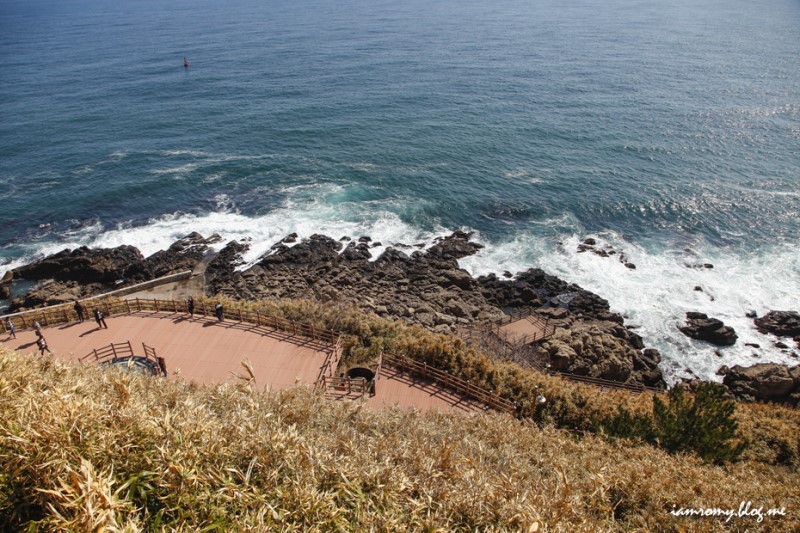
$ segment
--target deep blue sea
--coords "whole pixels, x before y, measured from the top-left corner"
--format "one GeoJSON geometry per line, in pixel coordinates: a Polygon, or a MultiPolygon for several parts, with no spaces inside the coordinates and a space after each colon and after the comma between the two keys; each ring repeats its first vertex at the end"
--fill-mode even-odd
{"type": "Polygon", "coordinates": [[[796,360],[781,352],[743,316],[748,310],[800,309],[800,4],[797,0],[404,0],[252,0],[214,1],[0,0],[0,271],[65,247],[133,244],[149,255],[191,231],[249,240],[253,261],[286,233],[370,236],[384,244],[425,242],[456,229],[471,229],[487,248],[461,265],[476,274],[540,267],[601,294],[665,357],[664,368],[671,379],[693,374],[710,379],[721,364],[796,360]],[[704,311],[737,328],[740,342],[716,355],[712,347],[686,339],[676,330],[688,310],[704,311]],[[625,254],[638,268],[630,270],[614,259],[576,253],[577,244],[589,235],[625,254]],[[714,269],[689,269],[694,263],[713,263],[714,269]]]}

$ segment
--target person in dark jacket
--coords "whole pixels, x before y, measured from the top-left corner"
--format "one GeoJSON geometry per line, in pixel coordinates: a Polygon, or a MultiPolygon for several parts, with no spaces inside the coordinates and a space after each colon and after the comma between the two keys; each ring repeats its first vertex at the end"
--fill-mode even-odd
{"type": "Polygon", "coordinates": [[[95,319],[97,323],[99,328],[105,329],[109,329],[104,319],[104,315],[102,311],[98,308],[96,308],[94,312],[95,319]]]}
{"type": "Polygon", "coordinates": [[[76,300],[73,307],[78,317],[79,322],[83,322],[85,317],[84,316],[84,311],[82,305],[76,300]]]}

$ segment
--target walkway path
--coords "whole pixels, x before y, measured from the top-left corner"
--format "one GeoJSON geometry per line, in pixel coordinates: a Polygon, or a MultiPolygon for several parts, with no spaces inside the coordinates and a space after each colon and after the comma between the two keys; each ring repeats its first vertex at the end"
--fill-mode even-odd
{"type": "MultiPolygon", "coordinates": [[[[99,329],[93,320],[43,328],[43,332],[50,348],[57,357],[77,361],[94,349],[107,346],[113,342],[130,341],[136,353],[141,352],[142,342],[155,348],[159,356],[165,357],[170,379],[181,378],[199,383],[235,382],[237,374],[248,375],[241,362],[249,360],[258,388],[285,389],[300,384],[314,386],[331,345],[279,330],[228,320],[220,322],[213,318],[163,312],[135,312],[106,318],[108,329],[99,329]]],[[[373,408],[414,407],[420,410],[463,411],[483,410],[481,405],[464,399],[437,385],[411,378],[405,374],[384,365],[374,396],[367,400],[366,405],[373,408]]],[[[38,353],[35,334],[31,331],[17,331],[17,340],[5,335],[0,338],[5,346],[23,353],[38,353]]]]}

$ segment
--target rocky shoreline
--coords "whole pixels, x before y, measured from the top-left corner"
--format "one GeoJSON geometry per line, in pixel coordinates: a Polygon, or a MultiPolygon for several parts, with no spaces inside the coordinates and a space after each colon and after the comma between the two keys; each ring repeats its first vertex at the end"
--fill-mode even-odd
{"type": "MultiPolygon", "coordinates": [[[[459,267],[458,260],[478,252],[483,246],[470,240],[469,233],[455,232],[423,250],[420,245],[396,245],[386,248],[380,256],[373,259],[374,244],[368,236],[336,239],[320,234],[302,240],[292,233],[277,243],[253,265],[240,270],[248,244],[231,240],[217,253],[211,247],[221,241],[217,235],[205,238],[195,232],[147,258],[132,246],[91,250],[86,247],[63,251],[12,271],[0,284],[6,291],[12,281],[22,279],[40,282],[36,289],[12,302],[12,311],[67,302],[196,267],[204,258],[208,263],[205,273],[207,295],[221,294],[236,299],[299,298],[328,302],[348,302],[384,318],[400,320],[444,333],[495,321],[515,310],[534,307],[551,317],[557,328],[554,335],[536,346],[532,356],[549,363],[554,370],[631,384],[665,388],[658,350],[646,347],[641,337],[625,324],[624,317],[611,311],[606,299],[536,268],[500,277],[492,274],[475,278],[459,267]]],[[[762,318],[760,327],[791,336],[796,324],[792,312],[762,318]]],[[[696,316],[708,330],[720,327],[714,320],[696,316]]],[[[800,378],[785,396],[800,390],[800,378]]],[[[797,371],[786,375],[800,377],[797,371]]]]}

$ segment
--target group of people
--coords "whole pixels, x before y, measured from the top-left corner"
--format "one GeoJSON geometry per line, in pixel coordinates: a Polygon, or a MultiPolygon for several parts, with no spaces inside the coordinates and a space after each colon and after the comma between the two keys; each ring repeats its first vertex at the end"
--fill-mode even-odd
{"type": "MultiPolygon", "coordinates": [[[[40,351],[40,355],[44,355],[45,351],[53,355],[44,337],[40,323],[34,320],[33,329],[37,337],[36,344],[40,351]]],[[[95,308],[93,314],[99,329],[108,329],[105,319],[105,315],[99,308],[95,308]]],[[[77,315],[79,322],[85,321],[85,308],[81,303],[76,300],[74,304],[73,308],[77,315]]],[[[6,319],[5,326],[10,338],[16,339],[16,328],[13,321],[10,317],[6,319]]]]}
{"type": "MultiPolygon", "coordinates": [[[[224,321],[224,309],[221,303],[217,303],[215,306],[215,314],[217,318],[220,322],[224,321]]],[[[186,301],[188,315],[189,314],[192,318],[195,310],[195,303],[193,297],[189,296],[189,297],[186,301]]]]}
{"type": "MultiPolygon", "coordinates": [[[[93,315],[97,323],[99,329],[109,329],[105,321],[105,316],[100,308],[94,308],[93,315]]],[[[83,322],[85,319],[85,308],[80,302],[76,300],[74,304],[73,308],[78,318],[79,322],[83,322]]]]}
{"type": "MultiPolygon", "coordinates": [[[[49,354],[52,354],[43,335],[40,323],[36,320],[33,324],[33,329],[37,337],[36,344],[42,356],[46,350],[49,354]]],[[[11,338],[16,339],[16,328],[11,318],[7,318],[6,321],[5,326],[11,338]]]]}
{"type": "MultiPolygon", "coordinates": [[[[37,338],[36,344],[42,355],[46,352],[52,354],[43,335],[39,321],[34,321],[33,328],[37,338]]],[[[92,312],[99,329],[108,329],[105,319],[105,313],[97,306],[92,312]]],[[[73,307],[79,322],[85,321],[87,309],[80,302],[75,300],[73,307]]],[[[7,317],[5,325],[10,338],[16,339],[16,329],[12,319],[7,317]]],[[[224,322],[224,309],[221,303],[215,304],[215,314],[219,322],[224,322]]],[[[187,311],[192,318],[195,310],[195,303],[193,297],[190,296],[187,300],[187,311]]]]}

